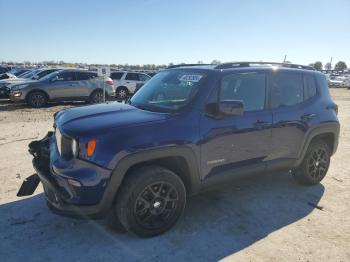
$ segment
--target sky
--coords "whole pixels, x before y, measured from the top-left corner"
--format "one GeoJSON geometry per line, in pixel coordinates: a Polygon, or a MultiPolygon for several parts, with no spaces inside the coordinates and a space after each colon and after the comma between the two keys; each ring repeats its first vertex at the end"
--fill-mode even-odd
{"type": "Polygon", "coordinates": [[[307,64],[317,61],[328,62],[333,56],[333,64],[341,59],[350,65],[350,0],[164,0],[94,0],[0,0],[0,23],[2,29],[0,35],[0,61],[57,61],[108,64],[154,64],[210,62],[215,59],[225,62],[234,61],[270,61],[281,62],[287,54],[287,60],[294,63],[307,64]]]}

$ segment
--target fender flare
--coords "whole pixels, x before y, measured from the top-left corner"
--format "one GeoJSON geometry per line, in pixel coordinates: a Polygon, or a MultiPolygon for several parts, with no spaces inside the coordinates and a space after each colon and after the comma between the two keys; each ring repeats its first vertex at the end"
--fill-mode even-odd
{"type": "Polygon", "coordinates": [[[295,164],[296,167],[300,165],[303,160],[309,146],[312,140],[317,136],[327,134],[332,134],[334,137],[334,144],[332,152],[333,155],[336,152],[338,144],[340,128],[340,124],[338,122],[334,121],[335,122],[322,123],[309,130],[305,136],[302,142],[303,147],[299,150],[298,156],[297,160],[295,164]]]}
{"type": "Polygon", "coordinates": [[[147,150],[142,151],[128,155],[119,160],[117,164],[113,170],[108,184],[106,188],[102,199],[100,203],[105,211],[111,207],[116,196],[119,188],[123,181],[128,170],[133,166],[140,163],[159,159],[169,157],[180,157],[184,158],[188,166],[190,176],[189,180],[191,192],[198,192],[200,181],[199,170],[195,154],[191,148],[184,146],[173,146],[169,147],[147,150]]]}

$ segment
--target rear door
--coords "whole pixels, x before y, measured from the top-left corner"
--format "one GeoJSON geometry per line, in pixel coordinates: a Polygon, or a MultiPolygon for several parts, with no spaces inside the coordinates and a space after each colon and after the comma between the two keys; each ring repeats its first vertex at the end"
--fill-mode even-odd
{"type": "Polygon", "coordinates": [[[316,85],[314,77],[312,74],[304,74],[301,72],[276,71],[271,73],[270,77],[271,99],[271,105],[273,117],[272,140],[272,153],[271,160],[275,159],[284,160],[293,159],[297,158],[302,145],[306,133],[313,124],[317,122],[317,115],[312,104],[314,103],[316,94],[316,85]]]}
{"type": "Polygon", "coordinates": [[[85,98],[89,96],[98,86],[98,84],[97,79],[93,80],[93,79],[97,77],[97,74],[92,72],[76,72],[76,85],[73,85],[73,89],[72,92],[75,97],[83,97],[85,98]]]}

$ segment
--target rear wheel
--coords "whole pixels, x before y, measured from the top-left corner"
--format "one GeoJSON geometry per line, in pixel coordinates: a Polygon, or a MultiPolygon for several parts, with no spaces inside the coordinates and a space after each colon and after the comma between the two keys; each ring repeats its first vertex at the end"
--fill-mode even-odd
{"type": "Polygon", "coordinates": [[[122,99],[127,99],[129,95],[129,92],[127,88],[125,87],[118,87],[116,91],[116,98],[119,99],[124,100],[122,99]]]}
{"type": "Polygon", "coordinates": [[[103,91],[101,90],[97,90],[93,92],[90,97],[90,103],[94,104],[98,103],[102,103],[104,102],[103,91]]]}
{"type": "Polygon", "coordinates": [[[293,176],[298,183],[305,185],[314,185],[320,182],[325,176],[328,170],[330,163],[330,156],[331,152],[327,143],[321,140],[317,140],[319,141],[312,142],[307,151],[303,161],[297,170],[293,171],[293,176]]]}
{"type": "Polygon", "coordinates": [[[186,192],[185,187],[182,181],[176,174],[169,170],[158,166],[151,166],[138,169],[129,174],[122,186],[118,195],[116,203],[116,213],[122,225],[130,232],[142,237],[152,237],[163,233],[172,227],[177,221],[181,215],[185,206],[186,200],[186,192]]]}
{"type": "Polygon", "coordinates": [[[28,105],[35,108],[39,108],[44,106],[47,104],[48,100],[46,94],[40,91],[33,91],[35,92],[31,92],[27,97],[26,101],[28,105]]]}

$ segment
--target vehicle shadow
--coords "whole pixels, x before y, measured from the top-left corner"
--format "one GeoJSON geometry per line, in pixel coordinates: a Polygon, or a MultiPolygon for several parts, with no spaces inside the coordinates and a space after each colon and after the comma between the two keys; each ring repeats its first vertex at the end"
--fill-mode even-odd
{"type": "Polygon", "coordinates": [[[60,261],[66,260],[73,261],[137,261],[141,260],[152,261],[216,261],[233,254],[251,245],[272,233],[305,217],[313,211],[318,212],[323,212],[315,208],[324,193],[324,188],[321,184],[311,187],[304,187],[296,184],[288,173],[280,173],[255,176],[250,178],[238,181],[219,190],[214,190],[188,199],[188,203],[183,216],[174,228],[163,235],[147,239],[141,239],[129,233],[121,233],[111,229],[107,224],[106,220],[99,221],[70,219],[51,214],[43,202],[43,194],[22,200],[0,205],[0,227],[1,237],[0,256],[10,261],[31,260],[39,261],[43,260],[60,261]]]}

